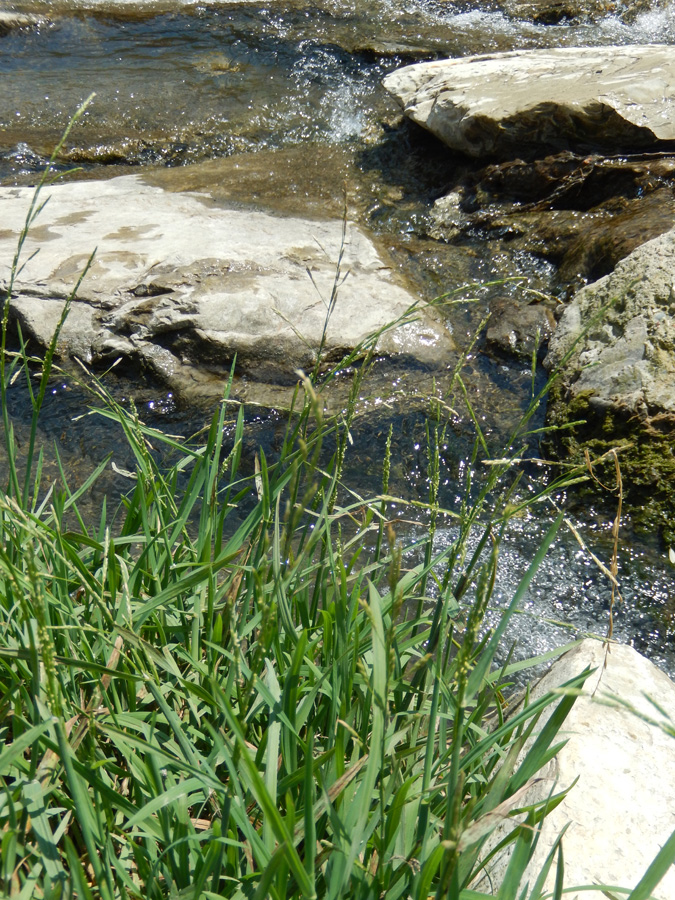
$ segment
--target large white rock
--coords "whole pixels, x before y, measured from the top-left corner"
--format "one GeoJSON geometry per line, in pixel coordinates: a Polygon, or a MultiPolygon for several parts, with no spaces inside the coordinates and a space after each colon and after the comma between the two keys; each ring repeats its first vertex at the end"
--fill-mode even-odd
{"type": "MultiPolygon", "coordinates": [[[[600,883],[629,888],[634,887],[675,828],[675,738],[659,726],[675,727],[675,684],[661,671],[629,646],[613,644],[608,654],[600,641],[586,640],[558,660],[547,675],[530,691],[533,700],[556,688],[589,667],[597,669],[587,680],[582,695],[577,698],[559,736],[569,741],[543,773],[545,779],[522,801],[522,805],[547,798],[555,781],[555,793],[579,779],[566,798],[545,820],[540,840],[529,870],[532,884],[559,832],[567,823],[571,823],[563,839],[566,887],[600,883]]],[[[661,900],[675,900],[675,867],[671,868],[653,895],[661,900]]],[[[503,855],[489,871],[495,892],[503,877],[508,860],[503,855]]],[[[594,895],[579,892],[578,900],[594,895]]],[[[554,870],[547,887],[551,888],[555,874],[554,870]]],[[[574,892],[565,896],[572,900],[577,897],[574,892]]]]}
{"type": "MultiPolygon", "coordinates": [[[[295,369],[313,367],[336,277],[336,264],[341,252],[342,222],[278,217],[260,212],[223,208],[206,195],[168,192],[144,183],[139,176],[127,176],[104,182],[80,182],[52,187],[50,200],[29,235],[23,254],[27,261],[16,284],[11,309],[25,331],[43,346],[48,343],[63,309],[64,302],[93,249],[97,249],[95,260],[83,283],[60,336],[59,351],[96,364],[122,357],[148,366],[175,389],[185,388],[187,373],[225,374],[235,353],[240,367],[262,380],[292,379],[295,369]]],[[[328,326],[325,353],[332,359],[359,345],[369,335],[405,314],[416,299],[400,284],[370,239],[355,225],[348,222],[335,307],[328,326]]],[[[422,309],[415,320],[383,336],[377,345],[383,353],[411,355],[422,362],[444,356],[452,347],[452,338],[422,309]]],[[[27,188],[0,189],[0,256],[7,275],[32,192],[27,188]]]]}
{"type": "Polygon", "coordinates": [[[421,63],[397,70],[384,79],[385,88],[398,100],[407,115],[456,150],[473,156],[522,154],[541,146],[560,149],[588,145],[610,148],[641,147],[675,138],[675,47],[663,45],[581,48],[561,48],[503,53],[421,63]]]}

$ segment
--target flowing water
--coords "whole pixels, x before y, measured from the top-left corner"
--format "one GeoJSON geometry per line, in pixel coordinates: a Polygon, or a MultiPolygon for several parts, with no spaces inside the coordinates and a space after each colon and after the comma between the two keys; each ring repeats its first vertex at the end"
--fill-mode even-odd
{"type": "MultiPolygon", "coordinates": [[[[524,48],[675,41],[675,5],[642,13],[629,25],[610,15],[591,25],[536,25],[507,16],[492,5],[436,0],[324,0],[312,6],[298,0],[282,3],[201,4],[166,0],[154,2],[36,2],[19,8],[47,16],[37,27],[12,31],[0,38],[0,183],[32,183],[75,109],[92,90],[97,95],[70,138],[60,166],[81,165],[79,177],[105,178],[143,168],[156,182],[177,189],[208,188],[224,201],[283,213],[339,216],[344,207],[379,239],[418,293],[429,298],[462,284],[521,276],[523,280],[475,290],[476,302],[450,312],[448,322],[460,344],[469,340],[493,298],[523,288],[550,291],[554,272],[550,263],[510,248],[508,242],[480,238],[453,247],[424,238],[422,224],[431,205],[466,163],[402,120],[396,107],[381,86],[382,77],[395,68],[413,60],[524,48]]],[[[577,633],[605,631],[610,594],[608,582],[567,531],[556,543],[530,591],[514,632],[521,656],[564,642],[577,633]]],[[[377,371],[354,439],[358,452],[349,475],[364,491],[377,470],[390,420],[395,423],[394,461],[400,493],[425,491],[422,411],[414,398],[424,374],[385,366],[377,371]],[[380,401],[385,385],[400,396],[390,410],[380,401]]],[[[665,549],[631,533],[629,524],[622,535],[619,574],[624,602],[616,612],[615,632],[675,674],[674,577],[665,549]]],[[[532,382],[529,365],[487,355],[480,341],[465,373],[468,390],[488,438],[496,445],[509,431],[530,397],[532,382]]],[[[105,427],[80,418],[87,397],[64,378],[55,382],[43,421],[43,438],[57,442],[73,478],[112,448],[122,469],[129,464],[105,427]]],[[[155,387],[137,379],[118,382],[118,395],[134,397],[145,418],[175,432],[188,434],[204,422],[208,410],[183,410],[155,387]]],[[[545,529],[543,516],[518,520],[505,541],[497,600],[506,603],[545,529]]],[[[445,503],[453,503],[469,446],[467,423],[459,415],[449,433],[443,489],[445,503]]],[[[611,555],[611,507],[572,511],[584,539],[605,562],[611,555]]],[[[254,430],[255,437],[274,444],[276,417],[263,415],[254,430]]],[[[120,491],[126,486],[121,476],[111,474],[104,489],[120,491]]],[[[15,405],[19,434],[27,413],[18,397],[15,405]]],[[[438,532],[440,545],[454,538],[450,525],[438,532]]]]}

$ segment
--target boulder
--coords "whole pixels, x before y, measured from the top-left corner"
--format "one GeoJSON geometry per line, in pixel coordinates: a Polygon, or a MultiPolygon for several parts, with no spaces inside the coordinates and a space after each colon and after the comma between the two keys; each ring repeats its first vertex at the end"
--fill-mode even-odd
{"type": "Polygon", "coordinates": [[[406,115],[441,139],[451,148],[473,157],[495,156],[505,158],[552,149],[560,150],[591,147],[611,151],[645,148],[675,139],[675,48],[664,45],[581,48],[561,48],[503,53],[421,63],[397,70],[384,79],[384,87],[398,100],[406,115]]]}
{"type": "MultiPolygon", "coordinates": [[[[559,833],[569,823],[563,842],[566,888],[599,883],[633,889],[675,828],[675,733],[675,686],[668,676],[630,647],[587,639],[561,657],[529,693],[532,701],[557,688],[587,668],[593,669],[563,726],[558,737],[568,743],[538,776],[542,778],[519,803],[520,807],[545,800],[550,794],[572,787],[563,802],[547,816],[528,872],[531,887],[559,833]]],[[[503,853],[487,866],[491,885],[495,894],[505,875],[508,856],[503,853]]],[[[675,899],[675,867],[671,867],[652,895],[659,900],[675,899]]],[[[555,863],[546,887],[552,891],[555,877],[555,863]]],[[[570,892],[569,900],[580,900],[587,894],[570,892]]]]}
{"type": "MultiPolygon", "coordinates": [[[[173,193],[145,184],[139,176],[125,176],[105,182],[80,182],[51,188],[49,201],[30,233],[23,252],[26,263],[16,283],[10,310],[26,335],[45,347],[51,337],[67,298],[93,249],[98,249],[59,337],[59,353],[106,365],[119,357],[148,368],[178,392],[184,391],[191,380],[225,376],[236,353],[239,368],[260,380],[289,382],[298,368],[311,368],[315,363],[331,299],[337,293],[324,344],[324,357],[333,360],[358,346],[372,334],[405,315],[416,299],[397,281],[384,258],[361,229],[347,222],[343,244],[343,222],[280,217],[218,205],[207,194],[173,193]]],[[[421,308],[413,320],[380,336],[378,346],[383,353],[410,356],[424,363],[441,358],[452,349],[452,337],[421,308]]],[[[0,257],[9,267],[32,194],[29,188],[0,189],[0,257]]]]}
{"type": "Polygon", "coordinates": [[[675,426],[675,279],[673,267],[675,256],[675,230],[671,230],[639,247],[619,263],[613,273],[580,290],[567,307],[552,338],[545,364],[549,370],[561,367],[560,380],[564,385],[568,401],[583,399],[589,414],[603,420],[608,413],[625,413],[637,427],[645,426],[656,418],[669,417],[675,426]]]}
{"type": "Polygon", "coordinates": [[[656,523],[672,524],[673,500],[670,489],[675,473],[674,437],[675,427],[675,229],[639,246],[617,265],[613,273],[580,290],[566,308],[551,340],[545,366],[558,372],[548,409],[548,424],[565,427],[565,431],[555,432],[557,454],[581,460],[586,449],[596,458],[619,446],[625,492],[635,501],[643,494],[644,509],[635,511],[636,520],[650,526],[656,523]]]}

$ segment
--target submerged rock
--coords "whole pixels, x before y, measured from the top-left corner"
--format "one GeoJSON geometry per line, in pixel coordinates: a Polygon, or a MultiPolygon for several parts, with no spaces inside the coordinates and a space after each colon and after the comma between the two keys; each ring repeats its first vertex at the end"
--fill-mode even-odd
{"type": "Polygon", "coordinates": [[[612,272],[618,263],[644,243],[670,230],[675,223],[675,199],[672,188],[668,186],[653,191],[645,196],[626,200],[618,198],[612,203],[603,204],[597,211],[597,219],[582,227],[567,249],[562,259],[558,273],[558,281],[576,288],[581,287],[584,281],[591,282],[612,272]]]}
{"type": "Polygon", "coordinates": [[[471,240],[476,234],[507,243],[511,249],[542,256],[558,266],[556,282],[569,296],[585,284],[610,273],[621,260],[642,244],[671,229],[675,223],[675,159],[657,153],[605,158],[598,155],[583,156],[567,152],[528,161],[519,159],[487,166],[464,177],[452,192],[436,201],[429,214],[426,233],[434,239],[456,244],[471,240]]]}
{"type": "Polygon", "coordinates": [[[561,23],[580,22],[587,23],[596,22],[609,16],[616,17],[627,23],[633,22],[637,16],[663,5],[662,0],[637,0],[627,3],[622,0],[504,0],[500,7],[512,18],[534,22],[544,25],[552,25],[561,23]]]}
{"type": "MultiPolygon", "coordinates": [[[[206,383],[225,378],[236,354],[238,368],[261,380],[289,382],[298,368],[311,368],[315,364],[331,298],[336,298],[323,349],[324,360],[336,360],[388,324],[403,317],[416,300],[396,280],[387,264],[363,230],[348,222],[342,244],[343,222],[275,217],[265,213],[222,208],[207,195],[169,192],[146,184],[136,175],[101,182],[82,182],[52,187],[50,200],[28,237],[24,259],[37,249],[39,253],[27,262],[15,286],[11,310],[26,335],[46,347],[62,313],[64,303],[94,248],[98,251],[59,336],[59,352],[66,356],[77,356],[94,365],[111,364],[117,357],[147,367],[175,390],[184,394],[206,383]]],[[[408,322],[382,335],[377,341],[379,351],[428,363],[452,351],[452,337],[422,308],[408,322]]],[[[0,257],[10,263],[31,195],[29,189],[13,188],[0,191],[1,222],[0,257]]]]}
{"type": "Polygon", "coordinates": [[[553,313],[544,303],[538,302],[531,303],[515,301],[510,296],[497,299],[491,303],[490,318],[486,333],[487,344],[499,350],[531,361],[533,353],[539,354],[542,348],[547,342],[555,327],[555,321],[553,313]]]}
{"type": "Polygon", "coordinates": [[[554,25],[562,22],[581,21],[599,18],[609,11],[610,5],[602,0],[598,4],[585,2],[581,0],[505,0],[502,7],[507,14],[513,18],[533,22],[544,25],[554,25]]]}
{"type": "Polygon", "coordinates": [[[406,115],[444,141],[452,149],[474,157],[493,156],[504,158],[544,148],[596,147],[611,150],[647,147],[675,139],[675,105],[671,99],[675,91],[675,48],[663,45],[615,47],[571,48],[511,52],[421,63],[399,69],[384,79],[384,87],[398,100],[406,115]]]}
{"type": "Polygon", "coordinates": [[[549,370],[560,369],[549,407],[549,422],[556,426],[584,420],[570,430],[558,432],[557,447],[560,454],[581,459],[584,449],[596,457],[617,446],[623,447],[619,457],[623,471],[624,489],[636,500],[636,493],[648,494],[649,503],[642,519],[651,515],[666,522],[675,505],[671,493],[675,475],[675,353],[675,229],[644,244],[619,263],[613,273],[580,290],[567,307],[550,342],[546,365],[549,370]]]}

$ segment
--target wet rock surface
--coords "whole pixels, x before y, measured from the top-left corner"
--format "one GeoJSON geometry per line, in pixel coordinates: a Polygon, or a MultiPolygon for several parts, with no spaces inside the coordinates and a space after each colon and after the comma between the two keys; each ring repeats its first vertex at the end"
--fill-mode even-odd
{"type": "Polygon", "coordinates": [[[45,17],[34,13],[3,10],[0,10],[0,37],[7,34],[11,31],[18,28],[33,28],[45,24],[49,20],[45,17]]]}
{"type": "Polygon", "coordinates": [[[651,5],[647,0],[637,0],[631,3],[621,3],[614,0],[505,0],[501,7],[506,13],[514,18],[545,25],[555,25],[572,22],[596,22],[610,16],[615,16],[628,23],[634,22],[639,15],[648,12],[652,9],[658,8],[658,4],[651,5]]]}
{"type": "Polygon", "coordinates": [[[430,212],[428,234],[435,239],[460,244],[480,232],[489,240],[499,240],[523,251],[543,256],[557,266],[556,288],[569,296],[578,288],[611,272],[618,262],[643,243],[669,230],[675,225],[675,159],[657,154],[651,156],[610,158],[564,153],[527,162],[516,160],[484,168],[464,178],[452,192],[436,201],[430,212]]]}
{"type": "MultiPolygon", "coordinates": [[[[40,251],[23,269],[10,307],[27,335],[46,347],[63,309],[64,302],[95,246],[99,249],[60,334],[60,351],[93,364],[109,364],[119,357],[147,367],[178,392],[199,391],[200,383],[224,379],[236,354],[238,368],[269,382],[294,380],[295,369],[314,367],[329,307],[335,299],[323,348],[324,359],[338,359],[379,329],[403,316],[415,300],[395,278],[369,238],[356,226],[348,222],[342,249],[342,222],[274,217],[263,213],[222,208],[206,195],[168,193],[131,176],[103,182],[83,182],[51,188],[51,199],[27,241],[26,252],[40,251]]],[[[421,308],[414,320],[382,335],[378,342],[379,351],[431,363],[453,352],[451,335],[421,308]]],[[[31,192],[18,188],[1,190],[3,230],[0,235],[0,257],[10,260],[31,192]]]]}
{"type": "Polygon", "coordinates": [[[675,49],[666,45],[599,48],[565,48],[517,52],[421,63],[400,69],[385,78],[384,86],[398,100],[406,115],[444,141],[451,148],[473,157],[511,157],[522,152],[522,148],[552,147],[558,149],[596,147],[611,151],[648,147],[675,140],[675,110],[670,100],[675,86],[675,49]]]}

